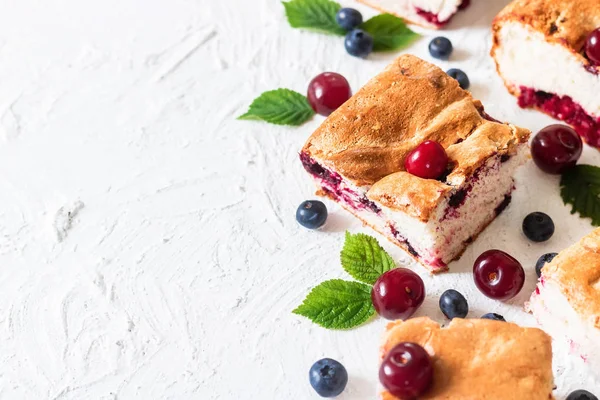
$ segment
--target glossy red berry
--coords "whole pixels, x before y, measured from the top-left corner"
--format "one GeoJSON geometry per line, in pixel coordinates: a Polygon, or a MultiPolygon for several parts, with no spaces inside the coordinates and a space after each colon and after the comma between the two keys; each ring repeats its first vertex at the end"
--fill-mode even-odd
{"type": "Polygon", "coordinates": [[[324,72],[313,79],[310,83],[308,88],[307,97],[310,104],[314,111],[319,114],[325,116],[329,115],[338,108],[352,96],[351,88],[347,80],[341,74],[330,72],[324,72]]]}
{"type": "Polygon", "coordinates": [[[474,280],[476,285],[481,292],[488,297],[498,300],[506,301],[516,296],[521,290],[524,284],[525,278],[524,270],[520,263],[514,258],[508,254],[499,250],[490,250],[481,254],[476,260],[473,268],[474,280]]]}
{"type": "Polygon", "coordinates": [[[570,126],[555,124],[542,129],[533,139],[531,145],[531,154],[536,165],[545,172],[553,174],[559,174],[563,172],[567,169],[575,166],[581,155],[583,146],[581,138],[570,126]]]}
{"type": "Polygon", "coordinates": [[[373,304],[378,314],[387,319],[392,320],[400,319],[405,320],[409,318],[418,308],[423,303],[425,296],[425,290],[423,282],[419,275],[409,269],[403,268],[396,268],[381,275],[374,285],[371,294],[373,304]]]}
{"type": "Polygon", "coordinates": [[[590,61],[596,65],[600,65],[600,28],[597,28],[589,34],[586,40],[585,49],[586,54],[590,61]]]}
{"type": "Polygon", "coordinates": [[[427,140],[410,152],[405,162],[405,167],[406,171],[412,174],[425,179],[437,179],[445,173],[448,165],[448,157],[445,150],[438,142],[427,140]]]}
{"type": "Polygon", "coordinates": [[[389,352],[384,359],[381,365],[379,373],[380,380],[383,386],[393,395],[401,399],[413,399],[417,398],[426,392],[431,385],[433,378],[433,366],[428,353],[420,345],[413,343],[400,343],[389,352]]]}

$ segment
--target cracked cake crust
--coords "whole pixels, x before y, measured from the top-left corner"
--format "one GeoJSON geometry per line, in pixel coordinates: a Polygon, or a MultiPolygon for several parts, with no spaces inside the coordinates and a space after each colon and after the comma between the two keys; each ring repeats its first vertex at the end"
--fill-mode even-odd
{"type": "MultiPolygon", "coordinates": [[[[432,358],[434,369],[433,386],[419,399],[461,399],[520,400],[524,399],[539,400],[553,399],[552,392],[553,387],[551,338],[541,330],[536,328],[524,328],[512,323],[479,319],[453,319],[447,328],[443,328],[437,323],[426,317],[389,323],[382,347],[382,357],[400,342],[411,342],[422,345],[432,358]]],[[[397,400],[397,398],[385,390],[380,397],[384,400],[397,400]]]]}
{"type": "Polygon", "coordinates": [[[481,102],[472,98],[470,93],[460,88],[456,81],[439,68],[412,55],[402,55],[389,65],[385,70],[370,81],[349,100],[326,119],[307,141],[302,152],[343,176],[357,186],[370,186],[367,196],[392,209],[398,209],[423,221],[428,221],[445,195],[455,187],[461,185],[487,160],[494,155],[514,155],[518,146],[528,141],[530,131],[508,124],[503,124],[486,118],[481,102]],[[444,182],[420,178],[404,172],[404,160],[410,152],[426,139],[440,142],[447,152],[452,170],[444,182]]]}

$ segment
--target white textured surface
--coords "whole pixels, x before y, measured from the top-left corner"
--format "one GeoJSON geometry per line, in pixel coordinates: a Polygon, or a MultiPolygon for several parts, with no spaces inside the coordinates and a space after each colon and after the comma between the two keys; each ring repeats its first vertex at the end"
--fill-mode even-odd
{"type": "MultiPolygon", "coordinates": [[[[342,400],[375,398],[378,345],[386,322],[379,319],[351,332],[328,332],[290,313],[311,287],[328,278],[345,277],[338,260],[344,230],[371,232],[333,204],[326,231],[314,232],[298,228],[293,215],[298,204],[312,195],[313,185],[299,164],[297,152],[320,118],[298,129],[234,120],[261,91],[283,86],[302,91],[313,76],[328,69],[344,74],[356,89],[390,61],[394,54],[376,55],[366,62],[346,56],[341,39],[289,29],[277,0],[102,0],[6,0],[0,14],[0,382],[0,399],[317,399],[306,379],[309,366],[322,355],[340,359],[350,371],[350,383],[342,400]],[[57,241],[56,226],[68,232],[57,241]]],[[[513,205],[452,265],[453,273],[431,278],[421,269],[429,295],[420,313],[442,321],[436,297],[449,287],[462,291],[470,301],[473,318],[494,310],[521,324],[534,323],[520,308],[535,286],[534,262],[540,254],[567,246],[592,229],[588,222],[571,215],[558,196],[557,178],[542,174],[531,163],[520,171],[513,205]],[[470,271],[475,256],[492,247],[508,250],[528,268],[524,291],[507,306],[485,298],[473,286],[470,271]],[[524,214],[538,209],[554,217],[558,229],[551,241],[540,245],[525,241],[519,229],[524,214]]],[[[518,110],[513,99],[505,92],[488,56],[490,19],[507,1],[479,1],[455,19],[447,33],[457,48],[453,60],[442,65],[462,67],[471,77],[473,94],[483,100],[490,114],[537,130],[552,121],[538,114],[518,110]]],[[[558,391],[561,395],[577,387],[595,387],[581,375],[582,363],[558,348],[556,366],[558,391]]],[[[426,48],[431,32],[409,50],[428,59],[426,48]]],[[[400,264],[409,259],[399,250],[381,240],[400,264]]],[[[600,162],[597,152],[586,149],[582,162],[600,162]]]]}

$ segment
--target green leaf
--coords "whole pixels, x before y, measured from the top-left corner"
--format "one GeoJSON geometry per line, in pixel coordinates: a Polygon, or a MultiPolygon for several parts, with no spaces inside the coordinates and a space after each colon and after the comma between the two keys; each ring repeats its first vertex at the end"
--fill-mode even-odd
{"type": "Polygon", "coordinates": [[[560,185],[561,187],[561,196],[565,204],[570,204],[572,207],[571,214],[578,212],[582,218],[583,217],[591,218],[593,226],[600,226],[600,168],[589,165],[577,165],[562,174],[560,185]]]}
{"type": "Polygon", "coordinates": [[[379,244],[375,238],[364,234],[351,234],[347,231],[344,246],[341,252],[341,263],[343,268],[347,272],[354,278],[362,282],[369,284],[374,284],[379,277],[384,273],[394,268],[395,264],[391,257],[379,244]]]}
{"type": "Polygon", "coordinates": [[[286,89],[276,89],[278,90],[268,91],[260,95],[250,106],[248,112],[237,118],[241,120],[262,120],[273,124],[298,126],[309,120],[315,113],[305,96],[299,93],[286,89]]]}
{"type": "Polygon", "coordinates": [[[339,26],[336,21],[336,14],[342,8],[340,4],[330,0],[292,0],[283,3],[289,24],[294,28],[306,28],[326,33],[344,36],[347,32],[339,26]]]}
{"type": "Polygon", "coordinates": [[[371,34],[374,40],[373,51],[388,51],[400,49],[409,45],[420,36],[408,28],[406,24],[402,19],[390,14],[381,14],[368,20],[361,25],[361,29],[371,34]]]}
{"type": "Polygon", "coordinates": [[[308,318],[322,327],[329,329],[349,329],[361,325],[375,314],[375,310],[372,304],[371,297],[371,286],[360,283],[334,279],[322,283],[313,289],[307,296],[303,303],[292,312],[295,314],[300,315],[308,318]]]}

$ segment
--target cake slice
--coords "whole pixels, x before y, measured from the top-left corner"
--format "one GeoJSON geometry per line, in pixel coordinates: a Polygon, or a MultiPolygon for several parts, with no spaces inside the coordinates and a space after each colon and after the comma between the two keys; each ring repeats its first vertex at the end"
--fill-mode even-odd
{"type": "Polygon", "coordinates": [[[519,105],[524,108],[535,108],[572,126],[586,142],[600,148],[600,66],[592,64],[585,56],[584,46],[586,39],[591,32],[600,27],[600,0],[517,0],[508,5],[495,19],[493,25],[494,42],[491,53],[495,60],[498,72],[503,79],[508,90],[517,97],[519,105]]]}
{"type": "MultiPolygon", "coordinates": [[[[512,323],[480,319],[453,319],[447,328],[443,328],[437,323],[425,317],[389,323],[382,348],[382,358],[397,345],[403,342],[417,343],[427,351],[432,359],[434,371],[432,385],[420,399],[442,399],[465,400],[470,399],[505,400],[552,400],[553,383],[551,338],[541,330],[534,328],[524,328],[512,323]]],[[[385,390],[381,396],[382,400],[399,400],[390,393],[385,390]]]]}
{"type": "Polygon", "coordinates": [[[552,335],[555,340],[566,341],[571,344],[572,350],[581,356],[595,373],[600,377],[600,229],[597,229],[568,249],[564,250],[549,263],[543,267],[541,277],[535,291],[526,307],[535,317],[542,328],[552,335]]]}
{"type": "Polygon", "coordinates": [[[449,23],[453,16],[460,10],[465,8],[470,4],[470,0],[358,0],[361,2],[382,12],[393,14],[411,23],[432,29],[438,29],[449,23]]]}
{"type": "Polygon", "coordinates": [[[411,55],[402,55],[326,119],[307,141],[300,154],[304,167],[314,179],[321,194],[329,197],[409,253],[433,272],[445,271],[449,262],[459,257],[470,242],[509,204],[514,186],[513,173],[527,159],[529,131],[510,124],[499,123],[486,114],[481,103],[459,87],[458,83],[437,67],[411,55]],[[449,159],[447,174],[438,180],[420,178],[405,171],[404,162],[410,152],[427,139],[437,141],[444,147],[449,159]]]}

